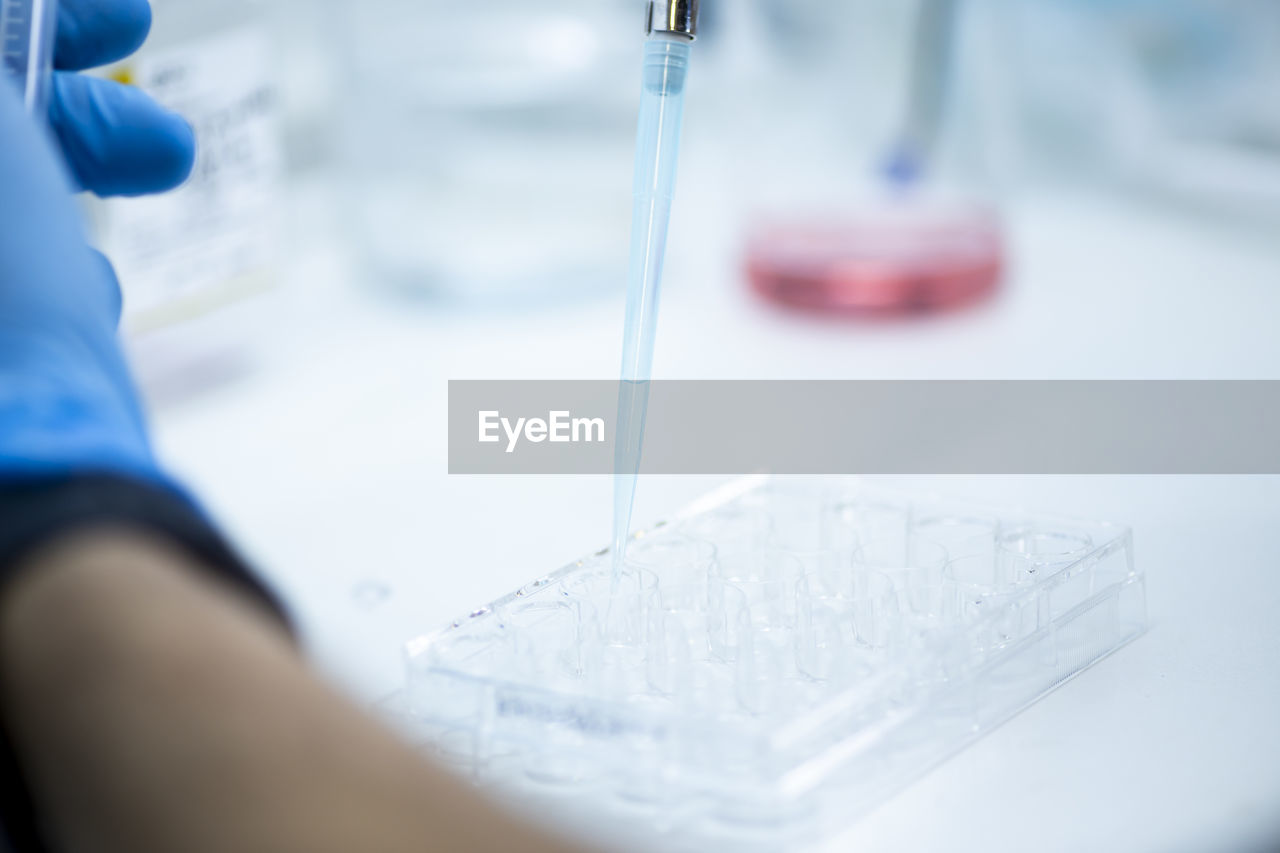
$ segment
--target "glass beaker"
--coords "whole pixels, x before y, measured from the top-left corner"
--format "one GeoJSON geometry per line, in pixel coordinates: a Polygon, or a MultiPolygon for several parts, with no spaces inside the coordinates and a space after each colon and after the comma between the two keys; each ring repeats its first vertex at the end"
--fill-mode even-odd
{"type": "Polygon", "coordinates": [[[534,4],[504,0],[482,4],[447,3],[442,0],[372,0],[340,8],[342,49],[351,61],[342,108],[344,169],[349,179],[346,207],[358,256],[373,279],[402,291],[441,298],[527,304],[623,284],[630,210],[631,147],[634,131],[642,10],[621,0],[587,3],[553,2],[534,4]]]}

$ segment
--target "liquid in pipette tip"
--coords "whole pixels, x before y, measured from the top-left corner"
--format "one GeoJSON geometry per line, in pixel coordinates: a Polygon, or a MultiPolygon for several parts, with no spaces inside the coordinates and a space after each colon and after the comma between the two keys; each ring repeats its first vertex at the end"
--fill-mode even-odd
{"type": "Polygon", "coordinates": [[[615,582],[624,559],[643,444],[662,272],[674,189],[690,42],[681,38],[655,36],[646,41],[634,172],[632,229],[623,352],[615,442],[614,523],[612,550],[615,582]]]}

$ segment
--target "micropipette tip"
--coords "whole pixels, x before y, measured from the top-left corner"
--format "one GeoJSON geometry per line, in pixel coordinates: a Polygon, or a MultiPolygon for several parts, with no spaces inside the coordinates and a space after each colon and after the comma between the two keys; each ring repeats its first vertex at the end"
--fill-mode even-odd
{"type": "MultiPolygon", "coordinates": [[[[642,449],[664,256],[673,194],[690,44],[693,35],[692,20],[688,31],[676,34],[655,28],[651,7],[650,36],[645,45],[635,164],[630,264],[615,442],[613,572],[615,585],[625,556],[642,449]]],[[[696,15],[697,4],[680,0],[675,9],[696,15]]]]}

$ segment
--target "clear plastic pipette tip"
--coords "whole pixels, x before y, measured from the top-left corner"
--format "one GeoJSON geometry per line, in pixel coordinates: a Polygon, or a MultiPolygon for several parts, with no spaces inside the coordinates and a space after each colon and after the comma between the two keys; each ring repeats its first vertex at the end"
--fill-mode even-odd
{"type": "Polygon", "coordinates": [[[663,264],[673,195],[690,44],[688,39],[655,33],[646,43],[636,151],[630,265],[615,448],[613,568],[616,578],[624,558],[642,449],[663,264]]]}

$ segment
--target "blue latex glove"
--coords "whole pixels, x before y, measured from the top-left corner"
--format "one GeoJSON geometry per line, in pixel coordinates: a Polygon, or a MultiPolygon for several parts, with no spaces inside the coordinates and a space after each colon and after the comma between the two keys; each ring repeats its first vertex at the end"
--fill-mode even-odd
{"type": "Polygon", "coordinates": [[[168,190],[186,179],[194,160],[195,142],[190,126],[180,116],[163,109],[138,89],[107,80],[85,76],[73,71],[103,65],[126,57],[141,45],[149,30],[151,18],[148,0],[60,0],[55,47],[55,72],[51,90],[49,120],[62,149],[75,186],[102,195],[134,195],[168,190]]]}
{"type": "MultiPolygon", "coordinates": [[[[139,402],[117,340],[121,292],[108,262],[89,247],[72,189],[80,187],[103,193],[136,193],[168,187],[186,177],[194,147],[189,127],[133,89],[64,72],[57,74],[50,111],[55,138],[23,112],[14,86],[0,84],[0,327],[0,483],[79,473],[121,474],[168,486],[152,455],[139,402]]],[[[96,64],[124,56],[144,39],[150,20],[145,0],[61,0],[56,63],[67,68],[96,64]]]]}

